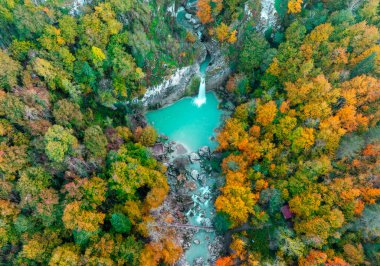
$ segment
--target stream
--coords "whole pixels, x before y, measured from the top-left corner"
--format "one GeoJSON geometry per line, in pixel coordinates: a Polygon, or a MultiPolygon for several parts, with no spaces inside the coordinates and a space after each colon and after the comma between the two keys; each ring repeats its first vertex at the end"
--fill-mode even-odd
{"type": "MultiPolygon", "coordinates": [[[[205,166],[203,160],[201,159],[202,155],[210,153],[216,148],[217,144],[214,140],[215,136],[215,129],[219,127],[222,120],[222,111],[218,109],[219,102],[214,92],[206,92],[205,83],[205,77],[206,69],[209,63],[209,55],[200,66],[201,81],[197,97],[186,97],[170,105],[160,109],[148,112],[146,116],[148,122],[155,127],[158,132],[168,137],[169,141],[173,141],[187,149],[181,156],[185,155],[190,157],[192,163],[186,166],[186,170],[195,181],[196,188],[190,192],[192,203],[185,213],[189,225],[205,227],[212,227],[212,220],[215,214],[214,204],[215,196],[217,191],[216,180],[217,178],[205,170],[205,166]]],[[[189,242],[189,246],[184,255],[187,265],[210,265],[215,258],[211,257],[215,248],[215,240],[216,234],[213,229],[207,228],[201,228],[195,232],[189,242]]],[[[170,159],[175,159],[175,156],[170,159]]]]}

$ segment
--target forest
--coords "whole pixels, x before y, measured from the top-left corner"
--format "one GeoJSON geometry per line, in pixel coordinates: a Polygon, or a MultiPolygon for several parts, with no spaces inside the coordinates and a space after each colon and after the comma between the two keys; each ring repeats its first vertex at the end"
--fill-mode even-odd
{"type": "Polygon", "coordinates": [[[63,0],[0,0],[0,265],[195,265],[231,266],[236,265],[286,265],[317,266],[380,265],[380,0],[197,0],[192,14],[202,24],[197,31],[179,26],[175,12],[181,7],[190,12],[185,0],[95,0],[85,1],[63,0]],[[229,70],[227,77],[215,91],[220,101],[220,108],[229,109],[228,115],[216,131],[217,147],[210,163],[214,172],[220,175],[214,207],[216,211],[211,226],[228,245],[220,250],[218,258],[210,264],[182,264],[186,248],[175,230],[157,228],[161,220],[156,213],[174,192],[167,173],[170,165],[154,155],[154,149],[163,137],[145,118],[146,107],[140,101],[151,87],[157,86],[177,70],[198,63],[203,42],[213,43],[229,70]],[[262,10],[270,1],[273,5],[276,23],[266,26],[260,25],[262,10]]]}

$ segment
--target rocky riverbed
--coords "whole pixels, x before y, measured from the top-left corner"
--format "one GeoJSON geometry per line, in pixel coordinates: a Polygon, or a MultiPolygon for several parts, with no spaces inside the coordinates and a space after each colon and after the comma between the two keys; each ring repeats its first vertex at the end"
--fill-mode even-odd
{"type": "Polygon", "coordinates": [[[217,173],[213,172],[210,163],[218,154],[213,153],[208,146],[201,147],[197,152],[187,151],[185,147],[179,143],[167,140],[163,143],[159,143],[151,150],[158,160],[164,163],[167,167],[168,182],[170,186],[170,192],[163,205],[153,212],[156,222],[163,224],[175,231],[177,241],[182,247],[185,253],[176,265],[194,265],[198,266],[205,265],[213,265],[216,259],[218,258],[223,247],[222,241],[222,237],[217,236],[212,226],[212,219],[215,213],[213,205],[218,192],[218,184],[221,180],[217,173]],[[165,217],[168,217],[168,212],[171,218],[169,222],[165,217]],[[163,150],[154,148],[158,146],[163,147],[163,150]],[[187,228],[186,225],[192,225],[187,228]],[[156,153],[160,150],[159,154],[156,153]]]}

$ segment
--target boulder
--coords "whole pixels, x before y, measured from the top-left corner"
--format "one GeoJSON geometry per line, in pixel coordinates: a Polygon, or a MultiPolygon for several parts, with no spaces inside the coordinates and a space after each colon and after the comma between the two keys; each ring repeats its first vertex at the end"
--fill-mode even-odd
{"type": "Polygon", "coordinates": [[[188,181],[190,182],[186,182],[184,186],[186,188],[190,190],[191,191],[195,190],[197,187],[196,183],[193,181],[188,181]]]}
{"type": "Polygon", "coordinates": [[[199,155],[197,153],[193,152],[189,155],[190,162],[191,161],[193,163],[198,162],[200,159],[199,155]]]}
{"type": "Polygon", "coordinates": [[[199,258],[195,258],[193,262],[193,265],[196,266],[203,266],[204,264],[204,258],[202,257],[197,257],[199,258]]]}
{"type": "Polygon", "coordinates": [[[188,13],[187,14],[186,12],[185,17],[187,20],[191,20],[192,19],[192,15],[188,13]]]}
{"type": "Polygon", "coordinates": [[[182,182],[182,181],[186,181],[186,176],[182,174],[179,174],[177,177],[177,181],[182,182]]]}
{"type": "Polygon", "coordinates": [[[199,239],[195,239],[193,242],[194,244],[199,245],[200,244],[200,240],[199,239]]]}
{"type": "Polygon", "coordinates": [[[187,151],[185,147],[181,144],[177,144],[175,148],[176,148],[176,151],[178,155],[182,155],[187,153],[187,151]]]}
{"type": "Polygon", "coordinates": [[[210,148],[208,146],[204,146],[200,148],[198,152],[200,156],[205,157],[207,157],[207,159],[210,155],[210,148]]]}
{"type": "Polygon", "coordinates": [[[172,153],[176,151],[176,148],[174,146],[170,146],[169,148],[169,152],[172,153]]]}
{"type": "Polygon", "coordinates": [[[201,23],[200,22],[200,20],[196,17],[190,19],[190,23],[194,24],[193,25],[201,23]]]}
{"type": "Polygon", "coordinates": [[[194,169],[194,170],[191,171],[191,177],[195,180],[197,180],[199,176],[199,172],[198,171],[194,169]]]}
{"type": "Polygon", "coordinates": [[[201,196],[200,198],[199,196],[199,200],[202,204],[203,203],[207,200],[205,198],[201,196]]]}
{"type": "Polygon", "coordinates": [[[202,221],[202,225],[205,226],[212,226],[212,222],[210,218],[206,218],[202,221]]]}
{"type": "Polygon", "coordinates": [[[229,101],[225,104],[224,108],[228,110],[229,111],[233,111],[235,108],[234,104],[230,101],[229,101]]]}

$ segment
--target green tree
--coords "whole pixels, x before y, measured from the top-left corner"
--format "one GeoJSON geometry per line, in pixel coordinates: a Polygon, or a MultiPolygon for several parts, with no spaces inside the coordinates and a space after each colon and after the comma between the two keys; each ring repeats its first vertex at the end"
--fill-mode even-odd
{"type": "Polygon", "coordinates": [[[54,104],[53,115],[57,124],[59,124],[66,127],[71,127],[73,126],[80,127],[82,123],[83,117],[82,113],[81,113],[79,105],[75,103],[73,103],[66,99],[63,99],[54,104]]]}
{"type": "Polygon", "coordinates": [[[110,221],[114,230],[119,233],[129,233],[131,229],[131,222],[128,217],[121,213],[113,213],[111,217],[110,221]]]}
{"type": "Polygon", "coordinates": [[[55,162],[63,162],[65,156],[71,152],[73,148],[77,145],[77,140],[71,133],[71,131],[59,125],[54,125],[49,128],[45,135],[45,151],[49,159],[55,162]]]}
{"type": "Polygon", "coordinates": [[[297,46],[301,44],[306,35],[306,28],[300,21],[296,20],[287,28],[285,34],[286,40],[295,46],[297,46]]]}
{"type": "Polygon", "coordinates": [[[43,189],[47,188],[50,184],[52,178],[50,174],[45,171],[42,167],[31,167],[26,169],[20,173],[20,178],[18,179],[16,189],[20,193],[21,203],[19,203],[23,206],[37,204],[37,198],[43,189]]]}
{"type": "Polygon", "coordinates": [[[0,96],[0,115],[3,115],[12,123],[21,125],[24,124],[25,114],[26,105],[20,100],[20,98],[12,94],[8,93],[3,97],[0,96]]]}
{"type": "Polygon", "coordinates": [[[157,139],[158,135],[155,129],[151,126],[147,126],[144,128],[137,128],[135,134],[136,138],[138,141],[139,142],[145,146],[153,146],[155,143],[157,139]]]}
{"type": "Polygon", "coordinates": [[[53,250],[50,261],[49,262],[49,266],[74,266],[78,265],[80,260],[79,251],[78,247],[72,244],[65,244],[61,246],[60,246],[53,250]]]}
{"type": "Polygon", "coordinates": [[[98,157],[105,157],[105,156],[107,152],[107,146],[108,142],[106,137],[103,132],[100,126],[95,125],[90,127],[85,130],[84,143],[86,147],[90,152],[93,156],[98,157]]]}
{"type": "Polygon", "coordinates": [[[28,53],[31,49],[35,47],[34,44],[28,41],[20,41],[16,39],[14,40],[13,40],[9,48],[10,54],[11,52],[12,57],[19,61],[23,61],[27,59],[28,55],[28,53]]]}
{"type": "Polygon", "coordinates": [[[74,240],[75,243],[82,248],[86,248],[89,243],[92,237],[97,236],[95,235],[99,232],[90,232],[83,230],[73,230],[73,234],[74,240]]]}
{"type": "Polygon", "coordinates": [[[244,44],[240,52],[239,59],[239,69],[244,72],[251,78],[254,70],[259,68],[265,59],[266,52],[269,48],[269,44],[263,36],[258,33],[253,33],[245,36],[244,44]]]}
{"type": "Polygon", "coordinates": [[[44,11],[42,6],[38,6],[31,2],[26,3],[21,5],[16,5],[13,11],[14,19],[14,23],[17,29],[17,31],[21,39],[36,38],[40,36],[44,30],[46,25],[48,21],[48,17],[44,11]]]}
{"type": "Polygon", "coordinates": [[[43,77],[45,81],[46,81],[50,88],[54,89],[56,88],[56,84],[57,70],[53,65],[52,63],[47,60],[40,58],[36,58],[33,62],[33,68],[39,76],[43,77]]]}
{"type": "Polygon", "coordinates": [[[305,244],[299,238],[295,237],[294,236],[294,232],[287,228],[286,228],[281,227],[277,232],[276,236],[278,240],[279,249],[287,255],[291,257],[302,257],[305,253],[305,244]]]}
{"type": "Polygon", "coordinates": [[[20,64],[16,61],[15,61],[7,55],[4,51],[0,50],[0,88],[10,89],[11,88],[17,85],[17,78],[20,72],[21,68],[20,64]]]}
{"type": "Polygon", "coordinates": [[[68,15],[64,15],[63,17],[58,20],[61,35],[63,38],[66,44],[73,44],[75,43],[75,39],[78,35],[78,25],[76,19],[73,17],[68,15]]]}
{"type": "Polygon", "coordinates": [[[218,233],[222,234],[226,232],[231,226],[232,224],[227,214],[222,212],[217,212],[213,222],[214,226],[214,227],[218,233]]]}
{"type": "Polygon", "coordinates": [[[374,52],[354,66],[355,67],[351,70],[350,77],[353,78],[360,75],[367,74],[373,71],[375,67],[376,57],[377,57],[377,53],[374,52]]]}

